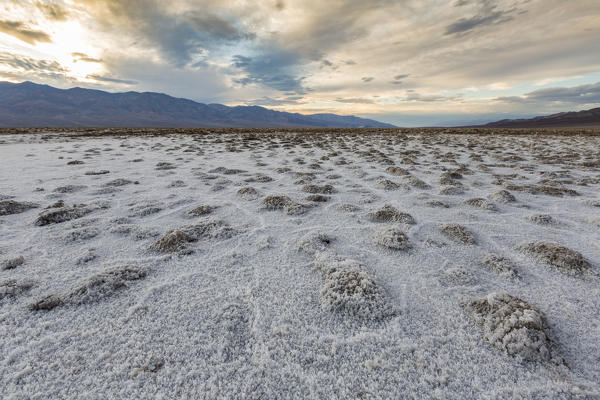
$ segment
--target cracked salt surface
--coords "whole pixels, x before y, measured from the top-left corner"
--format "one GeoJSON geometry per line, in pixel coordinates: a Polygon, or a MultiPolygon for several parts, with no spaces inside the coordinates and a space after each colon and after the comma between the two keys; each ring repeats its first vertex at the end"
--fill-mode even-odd
{"type": "Polygon", "coordinates": [[[600,232],[596,210],[600,195],[599,136],[408,133],[283,132],[248,133],[236,131],[187,135],[113,135],[93,136],[54,133],[1,136],[0,153],[0,376],[0,399],[97,398],[283,399],[496,398],[600,398],[600,356],[600,232]],[[72,161],[86,159],[82,169],[72,161]]]}

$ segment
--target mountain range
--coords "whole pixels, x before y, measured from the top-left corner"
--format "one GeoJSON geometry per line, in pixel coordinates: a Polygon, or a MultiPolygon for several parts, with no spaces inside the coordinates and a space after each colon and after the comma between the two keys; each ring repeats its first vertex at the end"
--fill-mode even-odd
{"type": "Polygon", "coordinates": [[[307,115],[276,111],[257,106],[237,106],[231,107],[219,104],[205,104],[182,98],[177,98],[160,93],[142,92],[109,93],[105,91],[81,88],[62,89],[30,82],[16,83],[0,82],[0,127],[304,127],[393,128],[393,125],[353,116],[343,116],[332,114],[317,114],[307,115]]]}
{"type": "Polygon", "coordinates": [[[577,127],[581,128],[588,127],[600,127],[600,108],[595,108],[576,112],[565,112],[544,116],[540,116],[529,119],[506,119],[486,124],[481,126],[488,127],[511,128],[560,128],[577,127]]]}

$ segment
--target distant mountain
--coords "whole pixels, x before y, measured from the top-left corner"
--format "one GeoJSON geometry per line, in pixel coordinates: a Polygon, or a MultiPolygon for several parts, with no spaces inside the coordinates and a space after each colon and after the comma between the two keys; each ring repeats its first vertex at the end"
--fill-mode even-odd
{"type": "Polygon", "coordinates": [[[540,116],[529,119],[506,119],[486,124],[484,127],[526,128],[546,128],[589,127],[600,127],[600,108],[593,109],[576,112],[566,112],[545,116],[540,116]]]}
{"type": "Polygon", "coordinates": [[[369,119],[331,114],[321,114],[307,115],[276,111],[257,106],[242,106],[230,107],[219,104],[206,104],[153,92],[136,92],[114,93],[77,87],[65,90],[30,82],[14,83],[0,82],[0,127],[310,127],[387,128],[395,126],[369,119]]]}

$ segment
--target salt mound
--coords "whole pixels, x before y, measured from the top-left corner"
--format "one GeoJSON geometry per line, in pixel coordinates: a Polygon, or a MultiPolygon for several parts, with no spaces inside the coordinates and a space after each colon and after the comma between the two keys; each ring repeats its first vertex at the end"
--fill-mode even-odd
{"type": "Polygon", "coordinates": [[[592,266],[590,262],[580,253],[563,246],[557,244],[545,242],[533,242],[519,246],[521,250],[551,265],[556,267],[565,272],[576,274],[591,269],[592,266]]]}
{"type": "Polygon", "coordinates": [[[311,193],[327,194],[331,194],[335,192],[335,190],[333,186],[328,184],[322,185],[315,185],[311,184],[309,185],[304,185],[302,189],[304,192],[311,193]]]}
{"type": "Polygon", "coordinates": [[[259,192],[254,188],[250,186],[249,186],[241,188],[237,191],[237,195],[242,198],[246,200],[256,200],[259,196],[259,192]]]}
{"type": "Polygon", "coordinates": [[[42,310],[50,310],[58,306],[65,305],[77,305],[95,302],[99,301],[114,294],[118,291],[128,286],[128,282],[140,279],[146,276],[146,270],[140,267],[134,266],[126,266],[108,270],[85,279],[81,280],[73,287],[67,291],[49,295],[29,305],[29,309],[33,311],[42,310]]]}
{"type": "Polygon", "coordinates": [[[352,204],[344,203],[342,204],[338,204],[337,203],[336,208],[338,211],[347,212],[355,212],[360,210],[360,207],[357,206],[352,204]]]}
{"type": "Polygon", "coordinates": [[[192,225],[183,228],[183,232],[197,240],[206,239],[228,239],[239,233],[239,231],[231,227],[223,221],[212,218],[204,218],[192,225]]]}
{"type": "Polygon", "coordinates": [[[92,212],[92,209],[84,205],[74,205],[71,207],[63,207],[56,209],[52,209],[41,212],[36,220],[34,224],[38,226],[43,226],[55,223],[60,223],[75,219],[80,218],[92,212]]]}
{"type": "Polygon", "coordinates": [[[518,273],[514,265],[510,259],[494,254],[487,254],[482,258],[481,262],[484,266],[493,271],[501,275],[508,277],[517,277],[518,273]]]}
{"type": "Polygon", "coordinates": [[[466,308],[474,318],[476,322],[483,326],[485,339],[493,345],[511,355],[527,361],[546,361],[550,359],[550,342],[546,332],[546,328],[543,314],[538,310],[524,301],[504,293],[492,293],[483,298],[474,300],[466,304],[466,308]]]}
{"type": "Polygon", "coordinates": [[[297,250],[305,252],[312,255],[326,250],[334,239],[333,237],[322,232],[318,231],[311,231],[301,237],[297,245],[297,250]]]}
{"type": "Polygon", "coordinates": [[[408,186],[409,185],[418,189],[430,189],[431,187],[430,185],[418,178],[412,176],[407,179],[408,186]]]}
{"type": "Polygon", "coordinates": [[[409,171],[400,167],[395,166],[391,166],[386,169],[386,171],[389,173],[393,175],[400,176],[406,176],[410,175],[409,171]]]}
{"type": "Polygon", "coordinates": [[[445,224],[440,227],[440,231],[446,236],[456,242],[464,244],[475,244],[476,240],[474,234],[465,227],[461,225],[452,223],[450,224],[445,224]]]}
{"type": "Polygon", "coordinates": [[[168,253],[181,251],[185,249],[187,243],[197,241],[194,237],[179,229],[174,229],[166,232],[164,236],[150,246],[150,250],[159,252],[164,253],[168,253]]]}
{"type": "Polygon", "coordinates": [[[408,224],[414,224],[416,223],[414,219],[410,214],[402,212],[390,205],[386,205],[378,210],[368,213],[368,217],[371,221],[376,222],[398,222],[408,224]]]}
{"type": "Polygon", "coordinates": [[[424,203],[426,205],[430,207],[443,208],[449,208],[449,206],[448,204],[438,200],[430,200],[424,203]]]}
{"type": "Polygon", "coordinates": [[[195,217],[207,215],[211,213],[215,208],[215,207],[207,205],[201,205],[197,207],[196,207],[188,212],[189,217],[190,216],[195,216],[195,217]]]}
{"type": "Polygon", "coordinates": [[[262,200],[261,204],[263,208],[270,210],[279,210],[283,209],[288,204],[293,202],[289,197],[281,195],[268,195],[262,200]]]}
{"type": "Polygon", "coordinates": [[[12,200],[7,200],[3,201],[0,201],[0,216],[12,215],[22,213],[30,209],[39,207],[39,205],[34,203],[28,202],[19,202],[12,200]]]}
{"type": "Polygon", "coordinates": [[[306,197],[306,200],[314,202],[325,202],[329,201],[330,197],[328,196],[323,195],[319,194],[313,194],[306,197]]]}
{"type": "Polygon", "coordinates": [[[492,203],[482,198],[473,198],[464,201],[464,204],[479,208],[485,210],[491,211],[495,211],[496,210],[496,206],[492,203]]]}
{"type": "Polygon", "coordinates": [[[0,269],[4,270],[8,270],[13,269],[24,264],[26,259],[22,256],[21,256],[14,258],[5,260],[0,263],[0,269]]]}
{"type": "Polygon", "coordinates": [[[103,185],[105,187],[116,187],[128,185],[134,183],[133,181],[121,178],[119,178],[108,182],[103,185]]]}
{"type": "Polygon", "coordinates": [[[30,280],[26,279],[19,280],[15,279],[7,279],[9,280],[0,281],[0,299],[11,296],[10,297],[18,295],[30,289],[34,286],[34,282],[30,280]]]}
{"type": "Polygon", "coordinates": [[[383,318],[386,314],[387,309],[382,291],[375,281],[370,278],[365,272],[354,269],[332,269],[326,273],[323,285],[320,291],[320,301],[323,310],[337,313],[347,316],[364,319],[372,319],[377,320],[383,318]]]}
{"type": "Polygon", "coordinates": [[[100,229],[93,227],[84,227],[84,228],[72,230],[66,233],[63,237],[64,241],[68,243],[78,242],[88,240],[94,238],[100,234],[100,229]]]}
{"type": "Polygon", "coordinates": [[[530,221],[541,225],[551,225],[556,223],[556,222],[552,216],[547,214],[536,214],[525,217],[530,221]]]}
{"type": "Polygon", "coordinates": [[[378,179],[376,183],[377,187],[378,187],[384,190],[397,190],[402,186],[388,179],[378,179]]]}
{"type": "Polygon", "coordinates": [[[379,320],[394,313],[385,300],[384,292],[376,282],[363,270],[363,266],[357,261],[323,251],[315,253],[315,267],[323,273],[324,281],[320,291],[320,300],[323,311],[335,312],[344,316],[368,320],[379,320]]]}
{"type": "Polygon", "coordinates": [[[515,202],[516,200],[515,196],[510,193],[509,191],[505,190],[501,190],[496,192],[490,196],[490,199],[499,203],[508,203],[515,202]]]}
{"type": "Polygon", "coordinates": [[[264,209],[271,210],[283,210],[289,215],[300,215],[305,213],[309,208],[309,206],[292,201],[289,197],[285,196],[269,195],[262,200],[261,205],[264,209]]]}
{"type": "Polygon", "coordinates": [[[400,230],[396,228],[390,227],[374,230],[373,236],[373,240],[378,244],[385,247],[396,250],[405,250],[410,248],[409,238],[405,233],[400,230]]]}
{"type": "Polygon", "coordinates": [[[444,186],[439,192],[440,195],[460,195],[465,193],[464,189],[460,187],[454,186],[444,186]]]}
{"type": "Polygon", "coordinates": [[[78,192],[88,187],[84,185],[67,185],[65,186],[58,187],[53,190],[53,193],[57,193],[64,194],[78,192]]]}

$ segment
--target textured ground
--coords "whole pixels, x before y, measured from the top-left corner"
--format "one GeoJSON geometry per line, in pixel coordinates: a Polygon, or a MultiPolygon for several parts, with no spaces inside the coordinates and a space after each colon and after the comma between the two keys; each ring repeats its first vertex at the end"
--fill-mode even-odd
{"type": "Polygon", "coordinates": [[[600,374],[600,136],[469,134],[407,131],[262,133],[230,132],[162,135],[75,135],[47,133],[0,135],[0,399],[105,398],[273,399],[470,398],[600,398],[600,374]]]}

